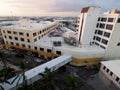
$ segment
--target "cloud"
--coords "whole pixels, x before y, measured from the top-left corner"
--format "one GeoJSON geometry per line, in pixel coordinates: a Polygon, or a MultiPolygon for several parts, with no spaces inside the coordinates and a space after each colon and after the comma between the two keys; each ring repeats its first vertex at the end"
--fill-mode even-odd
{"type": "Polygon", "coordinates": [[[106,11],[114,8],[116,9],[120,9],[120,1],[118,0],[108,0],[110,1],[106,0],[0,0],[1,3],[1,1],[5,3],[4,4],[8,6],[8,8],[14,8],[15,11],[19,13],[22,12],[23,14],[26,13],[32,14],[32,12],[39,14],[38,13],[38,12],[42,12],[41,11],[45,13],[58,13],[56,12],[60,13],[63,12],[74,13],[79,12],[83,7],[90,6],[100,6],[102,10],[102,11],[106,11]]]}

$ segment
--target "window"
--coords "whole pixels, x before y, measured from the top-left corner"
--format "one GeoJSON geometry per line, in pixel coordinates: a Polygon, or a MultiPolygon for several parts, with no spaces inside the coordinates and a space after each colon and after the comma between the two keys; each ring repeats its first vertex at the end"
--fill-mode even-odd
{"type": "Polygon", "coordinates": [[[98,34],[101,35],[103,34],[103,31],[98,30],[98,34]]]}
{"type": "Polygon", "coordinates": [[[5,30],[3,30],[3,33],[5,33],[5,30]]]}
{"type": "Polygon", "coordinates": [[[56,51],[56,55],[57,54],[61,55],[61,51],[56,51]]]}
{"type": "Polygon", "coordinates": [[[119,80],[119,78],[117,76],[115,80],[118,82],[119,80]]]}
{"type": "Polygon", "coordinates": [[[15,43],[11,42],[11,46],[12,45],[15,43]]]}
{"type": "Polygon", "coordinates": [[[97,37],[96,40],[100,42],[101,38],[99,37],[97,37]]]}
{"type": "Polygon", "coordinates": [[[51,49],[47,49],[47,52],[51,53],[51,49]]]}
{"type": "Polygon", "coordinates": [[[100,21],[100,18],[98,18],[98,21],[100,21]]]}
{"type": "Polygon", "coordinates": [[[23,33],[21,32],[19,32],[19,35],[23,35],[23,33]]]}
{"type": "Polygon", "coordinates": [[[24,41],[24,38],[21,38],[21,41],[24,41]]]}
{"type": "Polygon", "coordinates": [[[25,47],[24,43],[23,45],[22,43],[22,47],[25,47]]]}
{"type": "Polygon", "coordinates": [[[107,69],[106,71],[108,74],[109,70],[109,69],[107,69]]]}
{"type": "Polygon", "coordinates": [[[106,68],[104,65],[103,67],[104,71],[106,68]]]}
{"type": "Polygon", "coordinates": [[[95,30],[95,35],[97,32],[97,30],[95,30]]]}
{"type": "Polygon", "coordinates": [[[108,18],[108,22],[113,22],[114,18],[108,18]]]}
{"type": "Polygon", "coordinates": [[[106,29],[111,30],[112,30],[113,26],[114,25],[111,25],[107,24],[106,29]]]}
{"type": "Polygon", "coordinates": [[[5,42],[8,44],[8,41],[5,42]]]}
{"type": "Polygon", "coordinates": [[[113,72],[110,72],[111,77],[113,74],[113,72]]]}
{"type": "Polygon", "coordinates": [[[109,40],[102,39],[102,43],[107,45],[108,41],[109,40]]]}
{"type": "Polygon", "coordinates": [[[120,42],[116,45],[119,46],[120,46],[120,42]]]}
{"type": "Polygon", "coordinates": [[[18,37],[14,37],[15,40],[18,40],[18,37]]]}
{"type": "Polygon", "coordinates": [[[40,33],[41,35],[41,30],[40,33]]]}
{"type": "Polygon", "coordinates": [[[29,33],[25,34],[29,37],[29,33]]]}
{"type": "Polygon", "coordinates": [[[19,46],[19,43],[16,43],[16,46],[19,46]]]}
{"type": "Polygon", "coordinates": [[[35,43],[37,40],[37,38],[35,38],[34,41],[35,43]]]}
{"type": "Polygon", "coordinates": [[[93,39],[94,41],[96,38],[96,36],[94,36],[93,39]]]}
{"type": "Polygon", "coordinates": [[[40,35],[39,38],[40,40],[40,35]]]}
{"type": "Polygon", "coordinates": [[[44,51],[44,48],[40,48],[41,51],[44,51]]]}
{"type": "Polygon", "coordinates": [[[110,37],[110,33],[106,32],[105,31],[104,36],[109,38],[110,37]]]}
{"type": "Polygon", "coordinates": [[[7,31],[8,34],[11,34],[11,31],[7,31]]]}
{"type": "Polygon", "coordinates": [[[18,33],[14,31],[13,34],[17,34],[18,33]]]}
{"type": "Polygon", "coordinates": [[[33,47],[35,48],[36,51],[37,49],[37,47],[33,47]]]}
{"type": "Polygon", "coordinates": [[[33,32],[33,36],[36,36],[38,34],[34,33],[33,32]]]}
{"type": "Polygon", "coordinates": [[[105,49],[105,47],[101,45],[99,46],[104,49],[105,49]]]}
{"type": "Polygon", "coordinates": [[[106,22],[107,18],[101,18],[101,21],[106,22]]]}
{"type": "Polygon", "coordinates": [[[9,35],[9,39],[12,39],[11,35],[10,37],[9,35]]]}
{"type": "Polygon", "coordinates": [[[4,38],[6,38],[6,35],[4,35],[4,38]]]}
{"type": "Polygon", "coordinates": [[[31,40],[27,39],[28,42],[31,42],[29,41],[31,40]]]}
{"type": "Polygon", "coordinates": [[[32,46],[28,45],[29,48],[32,48],[30,47],[32,46]]]}
{"type": "Polygon", "coordinates": [[[120,23],[120,18],[118,18],[117,23],[120,23]]]}
{"type": "Polygon", "coordinates": [[[98,46],[100,45],[96,42],[94,43],[98,46]]]}
{"type": "Polygon", "coordinates": [[[99,28],[104,28],[105,26],[105,24],[100,23],[99,28]]]}

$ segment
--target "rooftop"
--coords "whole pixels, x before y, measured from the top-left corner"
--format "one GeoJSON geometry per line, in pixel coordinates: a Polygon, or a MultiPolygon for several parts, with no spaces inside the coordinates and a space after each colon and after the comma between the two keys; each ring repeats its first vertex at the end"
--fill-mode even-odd
{"type": "MultiPolygon", "coordinates": [[[[47,35],[45,36],[36,42],[35,43],[36,46],[42,47],[50,49],[59,50],[67,53],[64,54],[68,54],[69,53],[70,55],[70,52],[72,56],[74,53],[74,56],[82,56],[80,55],[87,57],[85,55],[89,54],[87,55],[89,56],[91,54],[95,54],[97,58],[97,55],[101,55],[105,53],[104,52],[105,50],[95,45],[91,45],[90,47],[90,45],[83,47],[85,46],[75,46],[69,45],[64,42],[64,40],[63,36],[61,37],[50,37],[47,35]],[[61,46],[54,46],[53,43],[55,41],[61,41],[61,46]]],[[[68,31],[69,33],[69,30],[68,31]]]]}
{"type": "Polygon", "coordinates": [[[119,70],[120,66],[120,60],[112,60],[108,61],[102,61],[101,63],[105,66],[116,75],[120,78],[120,68],[119,70]]]}
{"type": "Polygon", "coordinates": [[[1,27],[3,28],[9,28],[19,30],[30,30],[43,29],[46,27],[50,26],[54,24],[55,24],[55,22],[47,21],[40,21],[39,23],[35,22],[31,22],[30,24],[31,25],[26,27],[20,26],[16,21],[16,24],[14,25],[6,26],[1,27]]]}

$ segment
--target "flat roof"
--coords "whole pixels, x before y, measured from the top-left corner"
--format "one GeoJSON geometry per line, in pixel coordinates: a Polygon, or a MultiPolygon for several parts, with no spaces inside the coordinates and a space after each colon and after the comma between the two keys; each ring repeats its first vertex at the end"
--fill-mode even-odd
{"type": "Polygon", "coordinates": [[[21,24],[17,23],[14,25],[8,26],[4,26],[1,28],[9,28],[17,30],[30,30],[43,29],[47,27],[55,24],[55,22],[47,21],[40,21],[39,23],[35,22],[31,22],[30,25],[31,26],[24,27],[19,25],[21,24]]]}
{"type": "Polygon", "coordinates": [[[108,61],[102,61],[101,63],[105,66],[117,76],[120,78],[120,60],[110,60],[108,61]]]}
{"type": "Polygon", "coordinates": [[[77,56],[81,56],[81,55],[86,57],[93,54],[97,56],[95,57],[99,57],[97,55],[101,56],[102,55],[103,56],[105,52],[105,50],[100,47],[96,46],[97,45],[93,45],[89,46],[91,45],[87,46],[73,46],[69,45],[64,42],[64,38],[62,37],[50,37],[47,35],[45,36],[39,40],[35,42],[35,46],[42,47],[47,48],[45,49],[49,49],[60,50],[62,52],[66,52],[70,54],[71,55],[77,56]],[[61,41],[61,46],[53,46],[53,41],[61,41]],[[88,56],[85,56],[86,55],[88,56]]]}

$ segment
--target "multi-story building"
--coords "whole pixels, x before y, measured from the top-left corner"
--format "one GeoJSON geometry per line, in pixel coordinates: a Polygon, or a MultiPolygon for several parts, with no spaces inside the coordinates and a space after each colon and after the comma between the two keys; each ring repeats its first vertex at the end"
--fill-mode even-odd
{"type": "Polygon", "coordinates": [[[57,28],[59,24],[58,22],[42,21],[40,23],[34,22],[30,22],[30,20],[28,19],[22,19],[24,20],[20,20],[20,22],[14,25],[7,26],[3,26],[1,29],[2,34],[6,47],[8,48],[12,46],[23,49],[33,50],[36,49],[36,48],[34,44],[37,41],[42,38],[52,30],[56,28],[56,26],[57,28]]]}
{"type": "Polygon", "coordinates": [[[101,64],[100,70],[98,75],[99,75],[100,78],[105,84],[108,88],[108,90],[110,89],[111,90],[119,90],[120,88],[120,69],[119,68],[120,64],[120,60],[112,60],[108,61],[102,61],[101,64]]]}
{"type": "Polygon", "coordinates": [[[78,26],[77,30],[78,32],[78,36],[77,37],[80,44],[86,46],[90,45],[90,43],[91,43],[93,38],[94,32],[96,25],[100,10],[100,7],[92,6],[90,7],[86,7],[82,9],[78,18],[78,26]]]}
{"type": "Polygon", "coordinates": [[[119,34],[120,30],[119,32],[120,26],[120,13],[116,10],[112,10],[112,11],[105,13],[99,16],[98,20],[97,21],[95,32],[94,31],[93,43],[102,48],[105,49],[105,53],[104,58],[107,59],[111,59],[120,58],[120,54],[119,56],[120,50],[120,32],[119,34]]]}
{"type": "Polygon", "coordinates": [[[105,50],[104,59],[115,59],[120,58],[120,54],[119,56],[120,50],[120,36],[119,32],[120,24],[120,11],[116,10],[112,10],[108,12],[101,14],[99,13],[100,9],[99,7],[86,7],[84,8],[83,8],[79,16],[78,21],[78,40],[79,40],[81,45],[83,46],[90,45],[94,44],[104,49],[105,50]]]}

